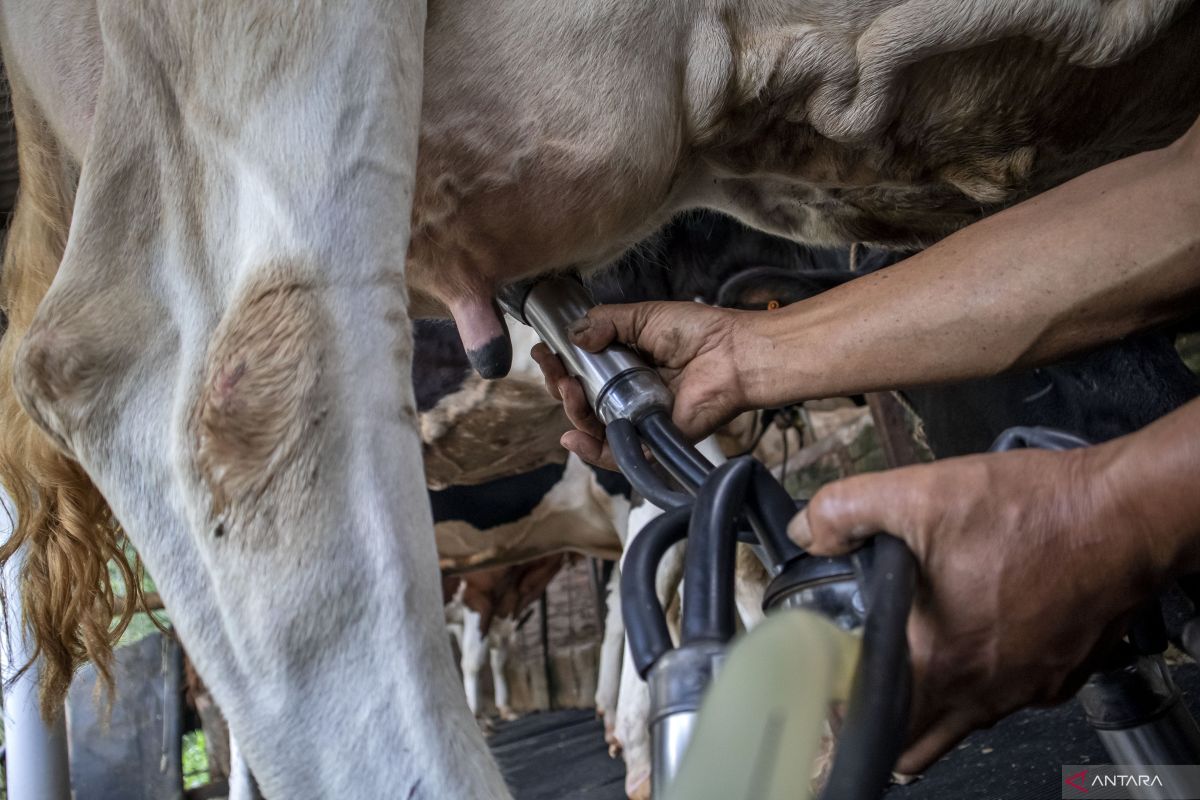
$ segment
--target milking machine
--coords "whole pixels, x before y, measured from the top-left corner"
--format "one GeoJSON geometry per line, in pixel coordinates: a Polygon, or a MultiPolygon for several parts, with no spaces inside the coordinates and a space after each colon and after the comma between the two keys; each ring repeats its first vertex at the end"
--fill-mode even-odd
{"type": "MultiPolygon", "coordinates": [[[[556,276],[507,287],[497,299],[512,317],[533,327],[583,386],[587,399],[603,422],[613,458],[636,490],[665,511],[638,534],[625,555],[621,585],[622,610],[633,663],[650,688],[654,796],[660,799],[676,774],[692,734],[706,689],[721,669],[735,631],[734,570],[738,542],[750,544],[772,576],[763,601],[766,611],[795,608],[817,612],[843,630],[862,630],[861,648],[823,800],[862,800],[880,796],[890,781],[891,770],[905,742],[911,685],[906,629],[916,581],[915,559],[901,541],[884,533],[849,557],[827,558],[808,555],[786,536],[787,523],[802,508],[761,463],[746,455],[715,466],[683,437],[671,420],[672,397],[656,371],[629,348],[616,343],[594,354],[572,344],[566,328],[594,305],[585,288],[574,276],[556,276]],[[674,647],[655,587],[659,562],[673,545],[687,539],[679,645],[674,647]],[[680,488],[671,485],[644,454],[644,447],[680,488]]],[[[1172,763],[1162,757],[1178,752],[1200,753],[1200,737],[1168,675],[1147,652],[1119,660],[1091,681],[1080,697],[1114,759],[1140,758],[1143,764],[1172,763]]],[[[1062,449],[1087,444],[1062,432],[1023,428],[1006,432],[994,449],[1028,446],[1062,449]]],[[[1157,639],[1141,649],[1154,650],[1157,639]]]]}
{"type": "Polygon", "coordinates": [[[808,555],[788,539],[785,528],[800,507],[761,463],[746,455],[716,467],[682,436],[669,417],[673,399],[658,374],[627,347],[614,345],[594,354],[572,345],[566,328],[593,305],[583,285],[575,278],[560,276],[510,287],[498,298],[508,314],[534,328],[583,386],[587,398],[604,424],[614,458],[635,489],[665,511],[640,533],[626,553],[621,587],[622,607],[633,663],[651,688],[654,792],[659,798],[675,774],[690,737],[705,689],[718,671],[735,630],[733,587],[737,542],[752,544],[772,576],[766,599],[767,608],[815,608],[845,627],[864,626],[863,649],[825,798],[871,798],[881,794],[905,738],[910,678],[905,627],[915,582],[915,561],[900,540],[884,535],[850,558],[819,558],[808,555]],[[654,585],[658,565],[668,548],[687,538],[680,644],[674,648],[654,585]],[[684,491],[670,487],[643,454],[644,445],[684,491]]]}

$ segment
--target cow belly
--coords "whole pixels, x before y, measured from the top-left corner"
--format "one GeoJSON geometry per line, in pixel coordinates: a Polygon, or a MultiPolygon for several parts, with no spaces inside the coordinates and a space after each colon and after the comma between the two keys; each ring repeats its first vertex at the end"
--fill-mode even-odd
{"type": "Polygon", "coordinates": [[[603,559],[619,559],[621,552],[621,544],[607,510],[588,493],[581,501],[564,503],[559,498],[549,494],[535,507],[532,513],[513,522],[483,529],[478,528],[462,520],[452,520],[436,523],[435,532],[441,570],[448,572],[462,572],[494,566],[517,564],[555,552],[572,551],[603,559]]]}
{"type": "Polygon", "coordinates": [[[420,415],[426,478],[430,489],[472,485],[528,472],[548,464],[562,464],[567,456],[558,440],[570,426],[559,402],[550,396],[541,383],[515,379],[489,382],[473,377],[467,379],[464,388],[443,399],[432,409],[420,415]]]}

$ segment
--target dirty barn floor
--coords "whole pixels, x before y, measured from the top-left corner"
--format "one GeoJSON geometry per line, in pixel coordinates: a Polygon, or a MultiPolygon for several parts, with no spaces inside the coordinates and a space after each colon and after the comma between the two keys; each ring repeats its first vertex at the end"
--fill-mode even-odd
{"type": "MultiPolygon", "coordinates": [[[[990,730],[976,733],[929,770],[923,779],[907,787],[894,787],[886,794],[886,800],[949,800],[967,796],[995,800],[1059,800],[1060,794],[1060,764],[1109,763],[1096,735],[1089,729],[1076,702],[1058,708],[1030,710],[1010,718],[990,730]]],[[[535,714],[501,726],[489,741],[517,800],[623,800],[623,764],[608,758],[602,727],[590,711],[563,711],[535,714]]],[[[1200,668],[1193,664],[1177,668],[1174,673],[1194,714],[1200,715],[1200,668]]]]}

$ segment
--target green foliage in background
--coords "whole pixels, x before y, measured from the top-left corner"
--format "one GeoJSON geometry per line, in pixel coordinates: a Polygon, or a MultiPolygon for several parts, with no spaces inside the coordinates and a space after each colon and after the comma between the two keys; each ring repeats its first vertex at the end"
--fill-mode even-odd
{"type": "MultiPolygon", "coordinates": [[[[157,630],[159,626],[169,627],[169,620],[164,612],[153,612],[152,614],[142,613],[135,614],[130,624],[118,642],[118,646],[134,643],[157,630]],[[154,620],[159,621],[157,626],[154,620]]],[[[114,592],[119,595],[125,595],[125,586],[121,573],[111,561],[108,566],[110,579],[114,592]]],[[[142,589],[146,592],[155,592],[156,588],[149,574],[144,572],[142,579],[142,589]]],[[[135,553],[134,549],[127,541],[124,546],[128,558],[132,559],[135,553]]]]}
{"type": "Polygon", "coordinates": [[[205,741],[205,733],[201,730],[195,730],[184,735],[182,749],[182,769],[184,789],[190,789],[207,784],[210,780],[207,751],[205,741]]]}

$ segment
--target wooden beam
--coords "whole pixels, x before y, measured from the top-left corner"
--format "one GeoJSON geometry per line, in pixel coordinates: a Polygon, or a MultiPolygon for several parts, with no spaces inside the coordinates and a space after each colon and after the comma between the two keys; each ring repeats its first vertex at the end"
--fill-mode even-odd
{"type": "Polygon", "coordinates": [[[906,411],[897,398],[892,392],[872,392],[865,395],[871,412],[887,464],[891,468],[921,463],[921,459],[908,427],[906,411]]]}
{"type": "MultiPolygon", "coordinates": [[[[145,610],[140,606],[135,610],[162,611],[166,609],[158,592],[147,592],[143,595],[145,603],[145,610]]],[[[126,606],[127,598],[123,597],[117,597],[114,606],[114,614],[119,615],[123,613],[126,606]]]]}

